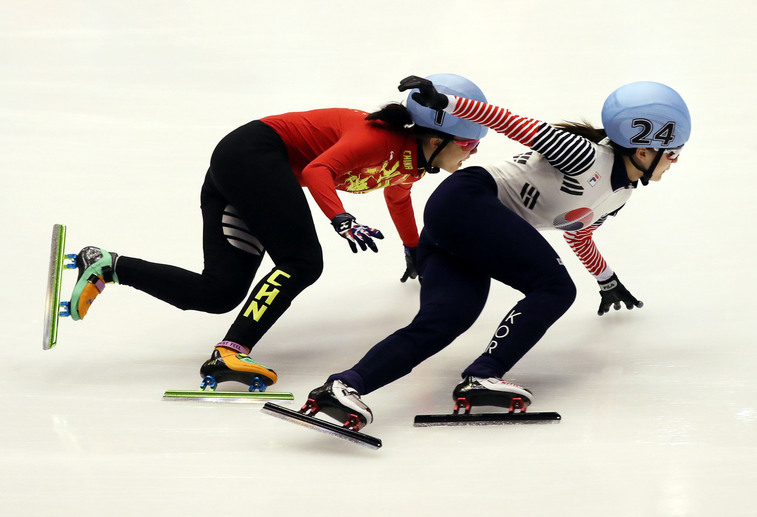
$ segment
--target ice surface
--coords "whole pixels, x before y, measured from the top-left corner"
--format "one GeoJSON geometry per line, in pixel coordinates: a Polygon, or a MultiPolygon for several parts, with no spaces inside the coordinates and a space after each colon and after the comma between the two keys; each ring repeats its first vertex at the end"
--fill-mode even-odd
{"type": "MultiPolygon", "coordinates": [[[[143,1],[6,2],[0,21],[0,140],[3,293],[0,398],[0,514],[9,516],[272,515],[757,516],[757,375],[753,208],[757,182],[754,170],[757,75],[753,3],[729,1],[475,1],[465,2],[143,1]],[[597,124],[603,99],[616,86],[640,79],[669,83],[687,99],[693,118],[692,139],[663,182],[638,191],[623,212],[596,234],[603,253],[629,289],[646,303],[642,310],[596,317],[597,288],[557,233],[548,234],[580,287],[577,302],[508,377],[534,390],[537,410],[561,412],[560,425],[413,428],[413,415],[451,410],[450,392],[461,369],[484,348],[496,324],[518,297],[511,289],[497,285],[480,320],[468,333],[403,379],[365,398],[377,417],[368,432],[383,439],[383,449],[372,451],[265,416],[258,405],[163,402],[164,390],[195,388],[200,365],[235,316],[184,313],[126,287],[110,286],[83,324],[63,320],[56,349],[41,350],[44,284],[52,223],[68,224],[69,251],[92,244],[147,259],[201,269],[199,190],[212,148],[230,129],[263,115],[336,105],[371,110],[401,97],[395,86],[402,77],[452,71],[474,79],[494,103],[546,121],[586,119],[597,124]]],[[[387,235],[378,254],[353,254],[316,211],[327,267],[319,282],[303,294],[255,351],[255,358],[279,371],[281,390],[294,392],[297,404],[329,374],[351,366],[372,344],[408,322],[417,309],[417,284],[400,284],[404,258],[380,194],[343,197],[348,210],[387,235]]],[[[521,146],[490,133],[470,164],[490,162],[516,154],[521,146]]],[[[417,210],[444,175],[424,179],[413,191],[417,210]]]]}

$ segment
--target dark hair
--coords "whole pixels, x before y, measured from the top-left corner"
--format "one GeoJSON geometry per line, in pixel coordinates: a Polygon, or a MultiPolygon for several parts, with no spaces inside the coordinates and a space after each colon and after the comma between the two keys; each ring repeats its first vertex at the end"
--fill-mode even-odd
{"type": "MultiPolygon", "coordinates": [[[[584,120],[581,122],[575,122],[565,121],[561,123],[552,124],[553,126],[570,133],[581,136],[595,143],[599,143],[607,137],[605,130],[602,128],[596,128],[586,121],[584,120]]],[[[635,149],[622,147],[614,142],[610,141],[611,147],[618,153],[622,155],[629,155],[634,153],[635,149]]]]}
{"type": "Polygon", "coordinates": [[[385,123],[393,129],[411,134],[419,138],[426,137],[451,138],[451,136],[442,132],[418,126],[414,124],[411,114],[405,106],[399,103],[390,103],[378,110],[366,116],[366,120],[373,121],[380,121],[385,123]]]}
{"type": "Polygon", "coordinates": [[[369,114],[366,118],[366,120],[380,120],[398,129],[403,129],[413,124],[413,121],[410,113],[405,106],[399,103],[391,103],[386,105],[379,110],[369,114]]]}

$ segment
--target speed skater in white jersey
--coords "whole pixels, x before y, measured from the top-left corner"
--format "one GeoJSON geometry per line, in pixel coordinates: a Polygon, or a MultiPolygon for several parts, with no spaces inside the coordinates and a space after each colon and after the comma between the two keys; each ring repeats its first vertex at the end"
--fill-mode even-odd
{"type": "Polygon", "coordinates": [[[412,76],[401,81],[400,90],[411,90],[407,104],[418,103],[437,111],[439,121],[449,114],[479,123],[531,148],[503,164],[462,169],[449,176],[431,195],[426,206],[417,259],[422,278],[420,310],[410,324],[377,343],[354,367],[329,377],[325,385],[313,391],[312,396],[331,408],[342,405],[345,413],[359,411],[363,426],[372,420],[372,413],[359,398],[409,373],[418,364],[447,346],[473,324],[485,305],[492,278],[520,291],[525,297],[507,312],[482,354],[461,372],[463,381],[453,389],[453,399],[464,397],[475,404],[509,407],[516,396],[527,405],[534,401],[531,391],[501,379],[539,340],[553,323],[573,304],[576,288],[558,255],[537,230],[549,227],[562,230],[571,247],[598,282],[601,296],[599,316],[624,304],[629,309],[642,306],[605,262],[593,241],[593,232],[610,216],[616,215],[639,185],[659,180],[675,161],[689,136],[691,126],[688,108],[679,94],[667,86],[652,82],[636,82],[618,88],[605,101],[602,112],[603,130],[584,124],[552,124],[512,114],[509,110],[474,100],[438,93],[430,80],[412,76]]]}

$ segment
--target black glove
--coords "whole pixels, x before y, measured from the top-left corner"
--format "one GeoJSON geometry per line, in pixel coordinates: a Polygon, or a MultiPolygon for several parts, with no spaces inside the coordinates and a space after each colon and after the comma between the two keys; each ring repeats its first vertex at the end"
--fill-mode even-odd
{"type": "Polygon", "coordinates": [[[438,92],[430,80],[416,76],[409,76],[401,80],[398,87],[399,91],[403,91],[416,88],[420,91],[412,94],[412,98],[420,104],[435,110],[442,110],[448,105],[449,101],[448,97],[438,92]]]}
{"type": "Polygon", "coordinates": [[[623,285],[619,280],[616,274],[613,274],[611,278],[603,282],[599,282],[601,301],[598,312],[599,317],[609,312],[611,304],[615,310],[621,310],[621,302],[625,303],[626,309],[643,308],[643,303],[635,298],[623,285]]]}
{"type": "Polygon", "coordinates": [[[338,234],[347,240],[353,253],[357,253],[357,245],[364,251],[368,248],[375,252],[379,251],[373,240],[374,237],[378,239],[383,239],[384,237],[380,231],[358,223],[356,222],[355,217],[348,213],[342,213],[335,216],[331,222],[338,234]]]}
{"type": "Polygon", "coordinates": [[[406,269],[400,281],[404,283],[408,279],[414,279],[418,277],[418,273],[416,265],[416,248],[412,248],[405,246],[404,248],[406,265],[406,269]]]}

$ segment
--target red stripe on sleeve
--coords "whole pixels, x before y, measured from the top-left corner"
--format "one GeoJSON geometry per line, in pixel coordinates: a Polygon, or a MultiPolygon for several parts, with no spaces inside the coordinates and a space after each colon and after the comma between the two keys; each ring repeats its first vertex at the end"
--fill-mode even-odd
{"type": "Polygon", "coordinates": [[[458,117],[483,125],[507,136],[512,139],[530,147],[533,143],[539,127],[544,122],[531,118],[518,116],[503,108],[478,101],[452,96],[455,101],[455,106],[451,114],[458,117]]]}
{"type": "Polygon", "coordinates": [[[572,250],[590,273],[595,277],[606,271],[608,267],[606,262],[599,251],[593,239],[593,233],[597,227],[592,225],[580,230],[572,232],[564,232],[564,238],[572,250]]]}

